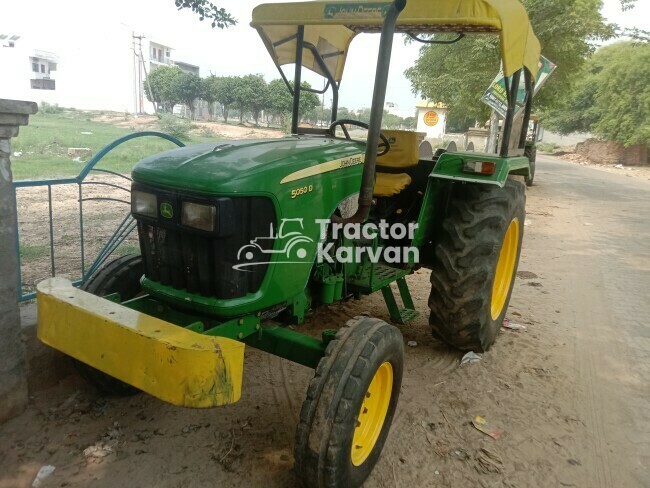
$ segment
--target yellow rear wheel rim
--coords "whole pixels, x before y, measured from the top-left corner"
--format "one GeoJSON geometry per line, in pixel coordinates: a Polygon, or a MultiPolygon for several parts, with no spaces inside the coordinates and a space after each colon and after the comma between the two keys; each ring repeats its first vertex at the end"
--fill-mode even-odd
{"type": "Polygon", "coordinates": [[[506,303],[507,298],[513,278],[518,253],[520,226],[518,218],[514,218],[511,222],[504,237],[497,264],[491,299],[491,316],[494,321],[500,316],[506,303]]]}
{"type": "Polygon", "coordinates": [[[354,433],[351,451],[351,461],[354,466],[358,466],[364,463],[372,451],[378,439],[385,421],[392,393],[393,379],[393,368],[389,362],[384,362],[377,369],[365,395],[360,409],[356,426],[354,433]]]}

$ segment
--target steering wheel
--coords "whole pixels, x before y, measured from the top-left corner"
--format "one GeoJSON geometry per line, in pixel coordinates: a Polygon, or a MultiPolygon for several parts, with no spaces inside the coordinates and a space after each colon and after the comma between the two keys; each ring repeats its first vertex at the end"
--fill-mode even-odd
{"type": "MultiPolygon", "coordinates": [[[[351,119],[339,119],[330,124],[329,129],[330,134],[334,137],[335,135],[335,130],[337,126],[341,126],[341,128],[347,140],[352,140],[347,129],[345,126],[346,124],[353,125],[369,130],[369,125],[360,121],[351,119]]],[[[390,144],[388,138],[384,134],[380,132],[379,135],[381,141],[378,145],[378,150],[377,156],[382,156],[386,154],[390,149],[390,144]]]]}

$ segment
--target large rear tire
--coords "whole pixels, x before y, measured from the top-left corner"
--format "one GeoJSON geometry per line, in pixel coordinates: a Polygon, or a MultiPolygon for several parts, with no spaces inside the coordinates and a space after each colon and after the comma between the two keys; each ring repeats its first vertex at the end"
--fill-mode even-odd
{"type": "MultiPolygon", "coordinates": [[[[91,277],[81,288],[85,291],[101,297],[118,292],[122,301],[136,297],[141,291],[140,278],[145,273],[141,255],[130,254],[118,258],[110,262],[91,277]]],[[[128,396],[138,394],[140,390],[80,361],[74,360],[76,368],[82,377],[97,387],[102,393],[114,396],[128,396]]]]}
{"type": "Polygon", "coordinates": [[[493,344],[505,316],[514,284],[521,248],[525,216],[525,188],[521,182],[508,179],[503,189],[496,186],[476,184],[455,185],[449,206],[451,210],[444,220],[431,274],[431,293],[429,298],[430,322],[433,336],[461,350],[485,351],[493,344]]]}
{"type": "Polygon", "coordinates": [[[378,319],[363,317],[356,317],[339,330],[334,340],[330,342],[310,384],[301,412],[296,434],[295,455],[295,471],[302,485],[310,487],[356,487],[361,485],[368,476],[378,459],[389,432],[399,397],[403,368],[403,338],[398,329],[378,319]]]}

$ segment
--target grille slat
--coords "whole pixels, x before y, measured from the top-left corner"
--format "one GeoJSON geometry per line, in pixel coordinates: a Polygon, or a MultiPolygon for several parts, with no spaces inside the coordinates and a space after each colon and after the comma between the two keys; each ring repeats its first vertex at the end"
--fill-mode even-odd
{"type": "MultiPolygon", "coordinates": [[[[188,292],[221,299],[237,298],[258,291],[269,265],[261,265],[245,270],[236,270],[232,267],[237,264],[237,254],[240,248],[255,238],[268,235],[270,223],[275,221],[275,211],[271,200],[261,197],[241,197],[230,199],[233,204],[224,205],[232,215],[219,215],[221,228],[218,233],[200,233],[182,227],[176,222],[161,218],[156,221],[135,216],[138,223],[141,250],[145,267],[145,276],[152,280],[171,287],[188,292]]],[[[166,191],[165,196],[166,201],[175,199],[176,209],[183,196],[175,194],[171,196],[166,191]]],[[[157,192],[147,187],[147,191],[157,192]]],[[[268,240],[268,248],[273,244],[268,240]]]]}

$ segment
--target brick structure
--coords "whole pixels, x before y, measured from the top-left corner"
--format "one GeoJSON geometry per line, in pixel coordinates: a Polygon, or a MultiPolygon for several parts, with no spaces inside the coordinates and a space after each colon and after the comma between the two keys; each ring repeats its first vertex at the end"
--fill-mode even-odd
{"type": "Polygon", "coordinates": [[[16,209],[15,191],[13,187],[10,157],[11,153],[11,138],[17,136],[20,125],[27,125],[29,116],[37,112],[38,106],[32,102],[0,99],[0,423],[18,415],[23,411],[27,403],[28,395],[26,375],[25,353],[21,338],[20,318],[18,304],[18,258],[15,247],[17,224],[14,217],[16,209]]]}

